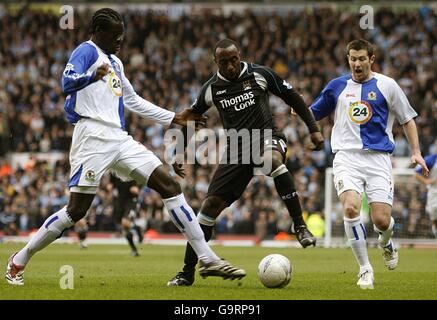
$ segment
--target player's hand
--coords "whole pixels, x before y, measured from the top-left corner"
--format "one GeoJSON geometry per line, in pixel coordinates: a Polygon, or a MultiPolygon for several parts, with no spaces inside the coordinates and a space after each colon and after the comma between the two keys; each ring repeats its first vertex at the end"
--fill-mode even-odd
{"type": "Polygon", "coordinates": [[[175,163],[172,164],[174,170],[176,174],[180,176],[182,178],[186,177],[185,176],[185,168],[184,170],[183,165],[175,162],[175,163]]]}
{"type": "Polygon", "coordinates": [[[134,185],[130,187],[130,193],[136,196],[138,196],[140,192],[140,188],[136,185],[134,185]]]}
{"type": "Polygon", "coordinates": [[[177,113],[174,118],[172,123],[174,123],[183,126],[187,126],[189,121],[194,121],[196,129],[198,129],[205,126],[207,118],[206,116],[201,115],[197,113],[192,109],[186,109],[181,112],[177,113]]]}
{"type": "Polygon", "coordinates": [[[311,133],[310,138],[312,143],[311,143],[309,147],[311,150],[318,151],[323,149],[324,147],[324,139],[321,133],[322,132],[313,132],[315,133],[311,133]]]}
{"type": "Polygon", "coordinates": [[[419,165],[422,167],[422,174],[424,177],[428,177],[429,175],[429,170],[424,159],[423,158],[420,154],[413,154],[411,158],[411,162],[414,164],[419,165]]]}
{"type": "Polygon", "coordinates": [[[109,65],[105,63],[104,63],[96,69],[96,74],[95,72],[94,80],[97,81],[102,80],[109,72],[109,65]]]}

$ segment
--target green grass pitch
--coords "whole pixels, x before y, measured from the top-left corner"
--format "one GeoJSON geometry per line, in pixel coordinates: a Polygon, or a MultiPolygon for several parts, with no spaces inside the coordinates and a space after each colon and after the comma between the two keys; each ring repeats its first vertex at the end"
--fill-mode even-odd
{"type": "MultiPolygon", "coordinates": [[[[80,250],[77,245],[67,244],[53,244],[33,257],[25,272],[25,285],[21,287],[8,285],[4,279],[0,279],[0,300],[13,299],[100,299],[122,300],[126,299],[161,300],[294,300],[389,299],[403,300],[408,299],[437,299],[437,260],[436,249],[410,249],[404,248],[400,250],[400,264],[396,270],[390,272],[384,267],[380,249],[369,249],[369,255],[375,271],[375,290],[362,290],[357,287],[357,266],[350,249],[335,249],[313,248],[301,249],[287,248],[239,247],[213,246],[214,250],[222,257],[234,264],[246,269],[248,274],[242,281],[233,281],[216,278],[203,279],[197,275],[195,284],[191,287],[168,288],[165,283],[182,267],[184,246],[141,245],[140,257],[131,257],[128,246],[116,245],[93,245],[85,250],[80,250]],[[262,286],[257,277],[257,267],[260,260],[269,253],[279,253],[289,257],[293,267],[292,280],[287,287],[280,289],[269,289],[262,286]],[[60,268],[64,265],[72,265],[74,273],[74,290],[60,289],[60,268]]],[[[23,244],[0,244],[0,262],[3,274],[8,257],[13,252],[21,248],[23,244]]]]}

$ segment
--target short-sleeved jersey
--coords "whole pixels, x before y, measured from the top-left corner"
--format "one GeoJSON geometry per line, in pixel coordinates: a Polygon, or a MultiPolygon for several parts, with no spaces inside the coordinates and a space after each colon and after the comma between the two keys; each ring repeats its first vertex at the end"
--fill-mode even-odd
{"type": "Polygon", "coordinates": [[[64,107],[68,119],[71,123],[75,123],[83,117],[100,121],[108,125],[124,128],[124,107],[128,107],[131,110],[165,125],[170,124],[174,116],[174,113],[161,108],[143,99],[137,95],[129,81],[124,74],[124,68],[122,63],[119,58],[112,54],[108,55],[101,50],[94,42],[90,40],[79,45],[73,52],[63,73],[62,80],[62,89],[67,95],[64,107]],[[95,81],[94,77],[98,67],[105,63],[109,65],[109,73],[101,80],[95,81]]]}
{"type": "Polygon", "coordinates": [[[281,97],[294,90],[290,84],[280,78],[274,71],[269,68],[251,63],[242,62],[242,70],[237,80],[230,81],[225,78],[218,72],[209,80],[204,85],[200,93],[193,106],[193,108],[197,113],[202,114],[212,107],[216,107],[223,123],[224,129],[236,129],[237,131],[243,129],[271,129],[276,132],[272,114],[269,105],[269,92],[281,97]]]}
{"type": "Polygon", "coordinates": [[[371,150],[392,153],[395,147],[392,131],[393,122],[395,118],[401,126],[418,115],[410,104],[406,96],[394,79],[378,73],[374,73],[374,77],[363,83],[359,83],[353,80],[350,74],[332,80],[328,84],[310,107],[316,120],[320,120],[335,111],[334,122],[331,139],[331,144],[333,152],[341,150],[371,150]]]}

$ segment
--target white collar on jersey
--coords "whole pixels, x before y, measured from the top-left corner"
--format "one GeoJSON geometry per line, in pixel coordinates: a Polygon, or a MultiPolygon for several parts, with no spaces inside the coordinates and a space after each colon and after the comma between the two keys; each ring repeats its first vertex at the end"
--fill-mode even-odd
{"type": "MultiPolygon", "coordinates": [[[[243,68],[240,73],[238,77],[239,78],[244,74],[247,69],[247,63],[243,61],[242,60],[243,68]]],[[[232,82],[228,80],[223,76],[221,75],[219,71],[217,71],[217,74],[219,78],[227,82],[232,82]]]]}

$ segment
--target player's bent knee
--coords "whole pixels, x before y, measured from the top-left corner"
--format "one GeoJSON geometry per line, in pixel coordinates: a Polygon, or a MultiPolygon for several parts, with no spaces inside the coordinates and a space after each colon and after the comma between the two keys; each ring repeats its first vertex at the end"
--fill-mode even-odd
{"type": "Polygon", "coordinates": [[[172,197],[174,197],[182,193],[182,190],[179,183],[176,181],[172,181],[171,183],[164,187],[166,188],[165,193],[167,194],[165,198],[172,197]]]}
{"type": "Polygon", "coordinates": [[[263,156],[263,163],[265,163],[265,161],[271,161],[271,172],[275,171],[277,169],[281,166],[283,165],[283,159],[282,155],[276,152],[273,152],[270,158],[270,155],[269,157],[263,156]]]}
{"type": "Polygon", "coordinates": [[[202,205],[201,212],[202,212],[215,219],[221,212],[224,209],[228,206],[225,200],[219,197],[215,196],[208,196],[204,201],[202,205]]]}
{"type": "Polygon", "coordinates": [[[344,207],[344,215],[348,218],[354,218],[358,216],[359,215],[358,208],[353,205],[347,204],[345,204],[344,207]]]}
{"type": "Polygon", "coordinates": [[[122,218],[122,227],[125,231],[129,230],[131,226],[131,222],[127,219],[126,218],[122,218]]]}
{"type": "Polygon", "coordinates": [[[67,210],[68,214],[74,222],[76,222],[80,220],[84,217],[85,217],[87,210],[88,212],[89,206],[88,207],[86,203],[81,203],[83,204],[77,203],[69,203],[67,207],[67,210]]]}
{"type": "Polygon", "coordinates": [[[158,166],[152,173],[148,181],[147,185],[154,190],[160,194],[162,198],[166,199],[169,198],[174,197],[182,193],[182,190],[178,182],[172,177],[170,175],[162,166],[158,166]]]}
{"type": "Polygon", "coordinates": [[[390,222],[391,220],[389,216],[388,219],[385,217],[373,217],[373,222],[374,224],[379,230],[384,231],[388,229],[390,225],[390,222]]]}

